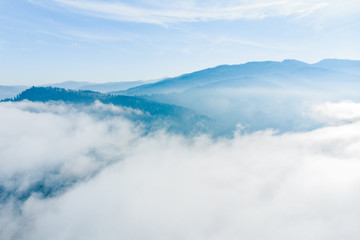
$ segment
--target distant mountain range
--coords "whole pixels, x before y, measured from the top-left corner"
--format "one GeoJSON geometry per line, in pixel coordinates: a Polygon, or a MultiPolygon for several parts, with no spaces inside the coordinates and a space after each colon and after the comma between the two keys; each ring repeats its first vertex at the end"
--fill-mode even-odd
{"type": "MultiPolygon", "coordinates": [[[[41,86],[44,87],[48,86],[67,89],[78,90],[90,90],[105,93],[113,91],[122,91],[134,87],[145,84],[152,83],[159,80],[150,80],[148,81],[137,81],[119,82],[97,83],[82,82],[72,81],[66,81],[61,83],[47,84],[41,86]]],[[[15,96],[31,86],[0,86],[0,100],[2,99],[15,97],[15,96]]]]}
{"type": "MultiPolygon", "coordinates": [[[[327,59],[314,64],[310,64],[295,60],[252,62],[236,65],[223,65],[153,82],[130,82],[95,84],[84,82],[67,82],[51,85],[68,89],[85,90],[92,90],[100,92],[108,92],[108,95],[87,91],[67,91],[54,88],[33,88],[20,94],[13,100],[18,101],[25,99],[32,101],[39,101],[60,100],[72,103],[88,103],[98,100],[104,103],[110,103],[149,112],[154,118],[141,120],[153,124],[156,119],[168,119],[175,128],[192,131],[191,125],[200,126],[199,122],[205,123],[214,128],[212,119],[216,122],[217,131],[227,131],[239,126],[246,131],[253,131],[272,128],[282,131],[300,131],[316,127],[317,123],[308,116],[307,112],[314,103],[345,100],[360,101],[360,61],[332,59],[327,59]]],[[[25,89],[21,87],[7,87],[6,94],[0,95],[1,98],[14,96],[25,89]]]]}
{"type": "MultiPolygon", "coordinates": [[[[182,92],[194,88],[227,87],[247,87],[251,86],[258,87],[278,87],[290,85],[294,87],[294,82],[288,81],[292,79],[301,79],[302,83],[311,82],[312,79],[323,77],[332,80],[338,81],[345,76],[347,81],[352,80],[357,81],[360,74],[360,61],[352,60],[326,59],[314,64],[309,64],[295,60],[285,60],[281,62],[272,61],[256,62],[249,62],[244,64],[234,65],[222,65],[182,75],[177,77],[154,80],[142,81],[113,82],[103,83],[95,83],[71,81],[67,81],[60,83],[42,85],[75,90],[90,90],[104,93],[108,93],[122,95],[138,95],[165,94],[177,92],[182,92]]],[[[0,99],[13,97],[30,86],[0,86],[0,99]]],[[[315,87],[320,83],[312,83],[315,87]]]]}
{"type": "Polygon", "coordinates": [[[360,61],[328,59],[314,64],[309,64],[295,60],[285,60],[281,62],[270,61],[262,62],[253,62],[237,65],[224,65],[191,73],[149,84],[142,85],[123,91],[111,92],[115,94],[134,96],[140,96],[144,98],[170,104],[174,104],[193,109],[198,112],[217,120],[225,128],[230,128],[240,124],[245,131],[254,131],[268,128],[272,128],[282,131],[300,131],[309,129],[319,126],[307,113],[313,104],[326,101],[334,101],[347,100],[360,101],[360,61]]]}
{"type": "Polygon", "coordinates": [[[98,83],[80,82],[72,81],[68,81],[60,83],[46,85],[44,86],[49,86],[68,89],[77,90],[90,90],[105,93],[113,91],[119,91],[128,89],[134,87],[158,81],[159,80],[150,80],[148,81],[132,81],[118,82],[98,83]]]}
{"type": "Polygon", "coordinates": [[[281,62],[270,61],[260,62],[253,62],[237,65],[223,65],[187,74],[172,78],[168,78],[158,82],[146,84],[130,88],[125,91],[115,91],[110,93],[116,94],[129,95],[139,95],[166,94],[183,92],[190,89],[195,88],[228,87],[230,88],[249,87],[265,88],[272,87],[283,87],[299,85],[313,87],[319,87],[323,88],[324,81],[342,81],[342,83],[349,81],[358,81],[360,74],[360,61],[331,59],[327,59],[314,64],[309,64],[295,60],[285,60],[281,62]],[[324,80],[317,82],[312,81],[321,79],[320,78],[324,80]],[[301,82],[295,82],[300,80],[301,82]]]}

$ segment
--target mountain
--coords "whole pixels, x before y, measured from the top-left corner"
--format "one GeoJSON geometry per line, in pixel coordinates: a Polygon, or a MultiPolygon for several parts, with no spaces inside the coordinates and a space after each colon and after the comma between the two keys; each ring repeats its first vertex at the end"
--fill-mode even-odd
{"type": "Polygon", "coordinates": [[[62,86],[74,87],[85,89],[99,89],[103,91],[131,87],[127,90],[113,91],[107,94],[85,90],[80,91],[60,90],[56,88],[33,88],[21,94],[15,101],[26,99],[33,101],[61,101],[74,104],[90,104],[96,100],[106,103],[137,109],[149,113],[150,117],[126,116],[131,120],[143,122],[149,128],[160,129],[160,121],[170,128],[185,132],[191,132],[197,129],[211,129],[217,132],[230,132],[238,126],[249,132],[271,128],[280,131],[301,131],[310,129],[318,126],[316,121],[308,114],[314,104],[330,101],[340,101],[345,100],[360,101],[360,61],[331,59],[326,59],[314,64],[310,64],[295,60],[253,62],[237,65],[224,65],[157,81],[132,87],[143,82],[130,82],[95,84],[72,82],[65,82],[62,86]]]}
{"type": "Polygon", "coordinates": [[[25,90],[25,89],[29,87],[20,85],[14,86],[1,86],[0,84],[0,100],[7,98],[11,98],[14,97],[18,94],[25,90]]]}
{"type": "Polygon", "coordinates": [[[160,80],[150,80],[146,81],[128,81],[118,82],[96,83],[83,82],[71,81],[66,81],[61,83],[47,84],[43,86],[49,86],[53,87],[69,89],[74,90],[88,90],[95,91],[103,93],[106,93],[112,91],[121,91],[141,85],[147,84],[149,83],[153,83],[160,80]]]}
{"type": "Polygon", "coordinates": [[[334,59],[326,59],[312,65],[317,67],[334,70],[338,71],[351,73],[355,74],[360,75],[360,61],[358,60],[335,59],[334,59]]]}
{"type": "Polygon", "coordinates": [[[65,82],[51,84],[47,84],[43,86],[49,86],[57,88],[71,89],[75,90],[90,84],[92,83],[86,82],[69,81],[65,81],[65,82]]]}
{"type": "Polygon", "coordinates": [[[294,60],[286,60],[282,62],[269,61],[263,62],[250,62],[245,64],[235,65],[223,65],[187,74],[172,78],[170,78],[154,83],[131,88],[125,91],[115,93],[115,94],[138,95],[163,94],[177,92],[181,92],[193,88],[205,87],[210,84],[219,83],[220,81],[235,82],[238,80],[242,82],[244,78],[253,77],[251,78],[258,77],[271,76],[273,75],[291,71],[309,66],[308,64],[294,60]]]}
{"type": "Polygon", "coordinates": [[[90,84],[82,86],[77,89],[82,90],[89,90],[96,91],[100,92],[105,93],[113,91],[119,91],[124,90],[141,85],[148,83],[147,81],[128,81],[126,82],[113,82],[98,84],[90,84]]]}
{"type": "Polygon", "coordinates": [[[327,101],[338,101],[345,100],[360,101],[360,86],[359,61],[328,59],[315,64],[310,64],[295,60],[253,62],[237,65],[224,65],[170,78],[151,84],[147,84],[121,91],[110,93],[116,95],[139,96],[147,99],[180,106],[190,108],[215,120],[228,130],[240,124],[245,130],[250,132],[270,128],[282,131],[301,131],[317,127],[317,123],[309,117],[307,112],[311,110],[312,104],[327,101]]]}
{"type": "Polygon", "coordinates": [[[178,106],[151,101],[137,97],[125,96],[115,96],[87,90],[80,90],[78,91],[66,89],[49,87],[33,87],[24,91],[14,98],[3,100],[4,101],[8,101],[17,102],[26,100],[34,102],[61,102],[74,105],[76,107],[83,108],[83,106],[88,106],[98,101],[104,104],[111,104],[129,109],[140,110],[143,114],[133,111],[125,111],[118,113],[132,121],[133,121],[143,124],[146,130],[151,131],[164,128],[170,131],[187,134],[203,132],[207,130],[211,123],[210,119],[195,112],[195,111],[178,106]]]}
{"type": "Polygon", "coordinates": [[[324,60],[316,64],[309,64],[295,60],[285,60],[281,62],[272,61],[258,62],[253,62],[237,65],[223,65],[187,74],[172,78],[165,79],[159,82],[142,85],[131,88],[125,91],[111,92],[112,94],[133,95],[139,96],[144,95],[160,94],[179,93],[195,88],[222,87],[234,88],[243,87],[255,87],[259,88],[278,87],[282,87],[298,85],[317,85],[314,80],[325,79],[331,79],[337,81],[346,77],[347,80],[355,80],[359,79],[360,69],[359,61],[341,60],[324,60]]]}

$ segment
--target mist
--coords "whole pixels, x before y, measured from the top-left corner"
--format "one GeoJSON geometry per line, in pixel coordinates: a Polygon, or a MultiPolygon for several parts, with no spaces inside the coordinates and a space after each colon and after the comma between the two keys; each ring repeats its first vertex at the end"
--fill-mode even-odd
{"type": "Polygon", "coordinates": [[[339,90],[335,90],[335,86],[330,85],[334,89],[323,89],[311,88],[297,85],[286,88],[278,87],[258,87],[254,86],[238,88],[234,87],[225,87],[203,88],[192,89],[179,93],[173,93],[158,95],[146,96],[147,98],[190,108],[213,119],[217,120],[217,125],[219,132],[233,130],[236,125],[240,123],[248,134],[249,133],[269,128],[275,129],[283,133],[290,131],[307,131],[315,129],[322,126],[321,121],[315,121],[312,115],[306,113],[315,105],[320,105],[326,102],[339,102],[348,100],[359,101],[358,86],[354,84],[349,87],[338,87],[339,90]]]}
{"type": "Polygon", "coordinates": [[[246,134],[239,129],[231,137],[215,138],[205,135],[186,137],[161,130],[144,135],[142,127],[127,120],[119,113],[131,110],[97,103],[83,109],[60,103],[34,103],[25,101],[17,103],[1,103],[0,146],[1,199],[0,208],[0,239],[197,239],[356,239],[359,234],[360,198],[360,160],[360,124],[358,114],[348,117],[359,108],[357,102],[329,102],[313,106],[308,113],[327,126],[310,131],[278,133],[270,129],[246,134]],[[100,118],[99,112],[114,112],[100,118]],[[344,109],[340,115],[336,108],[344,109]]]}

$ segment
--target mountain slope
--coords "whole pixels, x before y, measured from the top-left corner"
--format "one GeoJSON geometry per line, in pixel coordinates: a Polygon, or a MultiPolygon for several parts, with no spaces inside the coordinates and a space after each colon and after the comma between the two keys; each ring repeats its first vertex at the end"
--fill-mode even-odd
{"type": "Polygon", "coordinates": [[[65,82],[49,84],[48,84],[44,86],[49,86],[57,88],[61,88],[68,89],[76,90],[84,86],[91,84],[92,83],[86,82],[69,81],[65,81],[65,82]]]}
{"type": "Polygon", "coordinates": [[[195,72],[168,79],[151,84],[147,84],[131,88],[125,91],[111,92],[112,94],[133,95],[139,96],[144,95],[160,94],[179,93],[195,88],[221,87],[234,88],[247,87],[266,88],[270,87],[277,88],[299,86],[307,87],[310,84],[313,88],[324,83],[320,79],[327,79],[333,81],[339,81],[343,79],[350,81],[357,81],[359,78],[360,68],[359,61],[331,60],[324,60],[316,64],[309,64],[295,60],[285,60],[281,62],[270,61],[262,62],[253,62],[237,65],[224,65],[195,72]]]}
{"type": "Polygon", "coordinates": [[[159,81],[160,80],[149,80],[147,81],[127,81],[117,82],[95,83],[83,82],[71,81],[67,81],[59,83],[49,84],[43,86],[46,86],[61,88],[75,90],[89,90],[104,93],[112,91],[121,91],[134,87],[159,81]]]}
{"type": "Polygon", "coordinates": [[[173,105],[156,102],[136,97],[126,96],[114,96],[91,91],[80,91],[68,90],[60,88],[44,87],[33,87],[26,90],[13,99],[7,99],[4,101],[10,101],[17,102],[25,100],[36,102],[42,102],[59,101],[77,106],[93,104],[96,100],[102,103],[139,110],[144,114],[126,114],[123,116],[133,121],[140,122],[145,125],[146,129],[151,130],[157,130],[161,128],[165,128],[171,131],[189,134],[188,133],[205,131],[207,126],[211,123],[210,119],[191,110],[173,105]]]}
{"type": "Polygon", "coordinates": [[[314,66],[323,68],[328,69],[330,69],[338,71],[346,72],[354,74],[360,75],[360,61],[358,60],[335,59],[334,59],[325,59],[315,64],[313,64],[314,66]]]}
{"type": "Polygon", "coordinates": [[[308,116],[313,104],[329,101],[340,101],[345,100],[360,101],[360,75],[355,72],[359,69],[359,61],[337,60],[325,60],[315,64],[309,64],[295,60],[286,60],[281,62],[268,61],[264,62],[252,62],[233,66],[226,65],[186,74],[178,77],[166,79],[157,83],[144,85],[129,89],[125,91],[113,93],[131,96],[141,96],[148,99],[190,108],[214,119],[228,128],[234,128],[239,124],[249,132],[271,128],[281,131],[297,131],[307,130],[317,126],[315,121],[308,116]]]}
{"type": "Polygon", "coordinates": [[[286,60],[282,62],[269,61],[263,62],[250,62],[245,64],[235,65],[224,65],[191,73],[182,75],[178,77],[166,79],[152,84],[148,84],[128,89],[127,91],[119,92],[120,94],[133,95],[144,95],[164,93],[181,92],[194,87],[201,87],[223,81],[233,82],[238,79],[241,80],[246,77],[259,77],[270,76],[281,73],[293,71],[293,70],[309,66],[309,64],[294,60],[286,60]]]}
{"type": "Polygon", "coordinates": [[[109,92],[112,91],[120,91],[128,89],[134,87],[142,85],[148,83],[145,81],[129,81],[125,82],[113,82],[97,84],[89,84],[81,87],[77,89],[80,90],[86,90],[97,91],[103,93],[109,92]]]}

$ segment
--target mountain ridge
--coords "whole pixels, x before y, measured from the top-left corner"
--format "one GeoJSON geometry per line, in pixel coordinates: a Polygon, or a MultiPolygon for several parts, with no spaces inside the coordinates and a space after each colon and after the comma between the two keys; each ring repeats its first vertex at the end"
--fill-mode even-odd
{"type": "Polygon", "coordinates": [[[126,118],[139,123],[145,124],[147,130],[151,131],[165,128],[170,131],[181,133],[189,134],[193,132],[205,131],[206,126],[211,123],[211,119],[203,115],[201,115],[190,109],[172,104],[168,104],[131,96],[116,96],[108,94],[104,94],[88,90],[73,90],[60,88],[46,87],[37,87],[33,86],[17,95],[17,97],[5,99],[0,102],[18,102],[26,100],[33,102],[62,102],[80,107],[84,105],[90,105],[97,101],[99,101],[104,104],[112,104],[115,106],[119,106],[139,110],[144,114],[138,115],[125,115],[126,118]],[[198,128],[202,126],[202,130],[198,128]]]}
{"type": "Polygon", "coordinates": [[[311,64],[293,59],[287,59],[282,61],[268,61],[248,62],[243,64],[225,65],[220,65],[215,67],[204,69],[190,73],[183,74],[179,76],[165,79],[154,83],[145,84],[128,89],[124,91],[114,91],[108,93],[115,94],[140,96],[142,95],[163,94],[181,92],[191,88],[204,86],[210,84],[221,81],[227,81],[232,79],[248,77],[266,78],[270,79],[273,77],[284,75],[284,79],[293,77],[292,73],[303,69],[302,75],[305,71],[309,72],[312,71],[316,73],[330,74],[334,72],[339,72],[343,74],[354,75],[360,74],[360,71],[345,71],[347,67],[335,68],[334,65],[339,62],[346,66],[349,65],[356,67],[358,64],[360,69],[360,61],[354,60],[324,59],[317,63],[311,64]]]}

